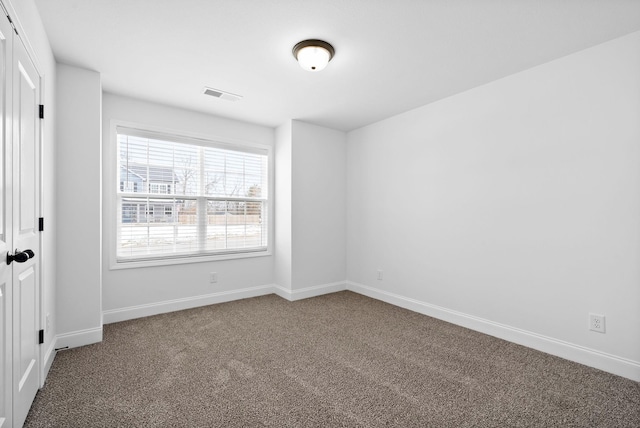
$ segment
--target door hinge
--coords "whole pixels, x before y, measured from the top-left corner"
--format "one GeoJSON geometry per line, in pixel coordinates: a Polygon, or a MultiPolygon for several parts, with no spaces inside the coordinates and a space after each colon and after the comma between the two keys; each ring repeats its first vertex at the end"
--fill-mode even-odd
{"type": "Polygon", "coordinates": [[[39,331],[39,344],[43,344],[44,342],[44,330],[42,329],[40,330],[39,331]]]}
{"type": "Polygon", "coordinates": [[[11,26],[16,34],[17,36],[18,34],[18,32],[10,16],[8,15],[6,15],[7,18],[11,26]]]}
{"type": "Polygon", "coordinates": [[[40,104],[39,107],[39,117],[40,119],[44,119],[44,105],[40,104]]]}
{"type": "Polygon", "coordinates": [[[44,231],[44,219],[45,218],[41,217],[39,219],[39,230],[40,232],[44,231]]]}

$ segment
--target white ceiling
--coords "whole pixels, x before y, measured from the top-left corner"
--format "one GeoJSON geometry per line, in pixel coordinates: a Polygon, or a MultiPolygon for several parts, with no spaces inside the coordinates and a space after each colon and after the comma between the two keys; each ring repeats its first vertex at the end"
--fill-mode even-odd
{"type": "Polygon", "coordinates": [[[36,0],[57,61],[101,72],[105,91],[275,127],[292,118],[348,131],[640,29],[640,0],[149,0],[36,0]],[[309,37],[329,41],[336,49],[335,57],[323,72],[311,73],[300,69],[290,51],[294,44],[309,37]],[[229,102],[200,94],[204,85],[245,96],[240,102],[229,102]]]}

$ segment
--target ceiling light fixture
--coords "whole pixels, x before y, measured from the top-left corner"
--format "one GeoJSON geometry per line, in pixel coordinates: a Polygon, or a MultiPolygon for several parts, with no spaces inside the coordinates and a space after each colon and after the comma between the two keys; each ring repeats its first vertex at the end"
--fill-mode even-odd
{"type": "Polygon", "coordinates": [[[333,58],[335,51],[332,45],[322,40],[311,39],[298,42],[293,48],[293,54],[302,68],[308,71],[316,72],[325,68],[329,61],[333,58]]]}

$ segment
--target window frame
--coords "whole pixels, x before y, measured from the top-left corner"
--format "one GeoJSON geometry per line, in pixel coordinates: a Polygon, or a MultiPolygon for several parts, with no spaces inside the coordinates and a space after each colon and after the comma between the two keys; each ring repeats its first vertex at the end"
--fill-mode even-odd
{"type": "MultiPolygon", "coordinates": [[[[271,256],[274,242],[274,165],[273,146],[231,138],[201,134],[197,133],[111,119],[109,145],[107,151],[108,157],[105,163],[105,171],[103,184],[106,206],[104,212],[108,219],[105,223],[110,226],[104,230],[109,242],[109,269],[113,270],[194,263],[271,256]],[[118,165],[119,154],[117,137],[119,128],[134,130],[153,138],[203,146],[242,151],[262,151],[267,153],[267,182],[266,213],[267,217],[266,228],[267,241],[266,250],[234,249],[227,253],[209,254],[171,254],[156,257],[125,260],[119,260],[117,254],[118,214],[118,191],[120,187],[118,165]]],[[[170,196],[196,200],[200,197],[172,195],[170,196]]],[[[150,197],[161,196],[163,194],[150,194],[150,197]]]]}

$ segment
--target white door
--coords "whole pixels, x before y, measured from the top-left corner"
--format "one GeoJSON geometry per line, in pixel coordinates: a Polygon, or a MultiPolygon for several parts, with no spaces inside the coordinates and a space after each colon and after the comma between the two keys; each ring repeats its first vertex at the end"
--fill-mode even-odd
{"type": "Polygon", "coordinates": [[[11,269],[5,260],[6,254],[12,251],[12,186],[11,161],[12,157],[11,115],[7,115],[7,107],[11,110],[11,70],[13,30],[6,18],[0,16],[0,183],[0,428],[8,428],[12,426],[12,331],[12,282],[11,269]]]}
{"type": "Polygon", "coordinates": [[[23,263],[11,263],[13,284],[13,426],[22,426],[39,386],[40,358],[39,347],[40,311],[40,286],[39,282],[40,272],[39,206],[40,196],[39,158],[40,154],[40,123],[39,114],[40,78],[19,38],[14,38],[13,51],[13,100],[12,107],[13,127],[13,221],[13,248],[23,252],[31,249],[30,258],[23,263]]]}

